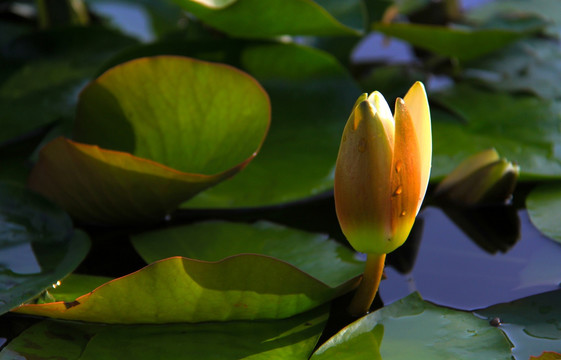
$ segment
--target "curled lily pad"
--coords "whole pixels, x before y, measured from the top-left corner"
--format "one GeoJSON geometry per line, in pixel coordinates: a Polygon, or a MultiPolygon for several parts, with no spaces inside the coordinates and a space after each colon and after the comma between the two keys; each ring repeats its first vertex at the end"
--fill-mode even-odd
{"type": "Polygon", "coordinates": [[[279,359],[302,360],[308,359],[326,323],[328,314],[326,307],[322,307],[288,319],[253,322],[242,321],[221,323],[149,325],[104,325],[46,321],[41,322],[29,328],[5,347],[0,353],[0,360],[19,358],[32,359],[64,359],[69,360],[88,359],[117,359],[132,358],[140,360],[149,359],[189,359],[260,360],[279,359]]]}
{"type": "Polygon", "coordinates": [[[4,183],[0,183],[0,313],[4,313],[17,306],[32,299],[74,270],[85,257],[89,249],[89,240],[85,232],[74,230],[70,217],[49,201],[19,185],[4,183]]]}
{"type": "Polygon", "coordinates": [[[332,8],[336,13],[340,6],[336,6],[334,2],[322,0],[270,0],[265,3],[259,0],[175,0],[175,2],[204,22],[220,30],[237,37],[263,38],[284,35],[359,35],[359,30],[362,30],[362,1],[352,0],[347,2],[344,7],[352,11],[346,11],[341,19],[345,25],[327,11],[332,8]],[[346,25],[355,26],[360,24],[357,30],[346,25]]]}
{"type": "Polygon", "coordinates": [[[416,292],[404,298],[358,320],[345,328],[321,346],[312,356],[310,360],[361,359],[375,359],[394,360],[411,359],[426,360],[452,359],[475,360],[484,359],[511,360],[511,345],[500,330],[490,325],[488,321],[479,318],[470,313],[437,306],[422,300],[416,292]]]}
{"type": "Polygon", "coordinates": [[[218,221],[213,221],[178,227],[173,227],[151,232],[147,232],[132,236],[132,241],[135,248],[148,263],[161,259],[174,256],[180,256],[207,261],[217,261],[236,254],[249,253],[265,255],[284,261],[294,266],[326,284],[335,288],[360,275],[364,269],[364,262],[356,260],[352,251],[333,240],[329,239],[327,235],[310,233],[263,221],[253,224],[233,223],[218,221]]]}
{"type": "Polygon", "coordinates": [[[75,142],[64,139],[56,139],[45,147],[30,177],[31,187],[53,199],[80,220],[107,224],[139,221],[161,218],[181,202],[239,171],[257,154],[268,128],[270,117],[270,107],[267,94],[255,80],[246,74],[227,65],[214,64],[178,56],[160,56],[133,60],[110,69],[86,87],[80,96],[74,133],[75,142]]]}
{"type": "Polygon", "coordinates": [[[267,256],[247,254],[230,257],[217,262],[208,262],[178,257],[169,258],[151,264],[136,272],[109,282],[88,293],[77,298],[73,301],[57,301],[49,303],[24,305],[12,310],[16,312],[63,319],[110,323],[164,323],[245,320],[286,318],[314,308],[351,289],[356,285],[356,280],[352,280],[336,288],[332,288],[286,263],[267,256]]]}

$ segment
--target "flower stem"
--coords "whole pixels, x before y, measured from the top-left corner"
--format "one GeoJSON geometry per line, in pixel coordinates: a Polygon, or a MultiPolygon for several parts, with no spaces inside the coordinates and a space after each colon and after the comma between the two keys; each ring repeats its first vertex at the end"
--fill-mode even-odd
{"type": "Polygon", "coordinates": [[[368,312],[377,292],[382,277],[386,255],[387,254],[368,254],[364,273],[361,281],[347,310],[349,314],[356,317],[364,315],[368,312]]]}

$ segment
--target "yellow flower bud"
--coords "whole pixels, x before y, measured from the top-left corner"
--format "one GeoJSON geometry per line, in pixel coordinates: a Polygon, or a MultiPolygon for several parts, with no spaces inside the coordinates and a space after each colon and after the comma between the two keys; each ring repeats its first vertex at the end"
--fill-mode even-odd
{"type": "Polygon", "coordinates": [[[336,165],[334,190],[336,210],[340,225],[347,239],[356,250],[370,254],[387,254],[403,244],[411,229],[424,197],[429,180],[432,152],[430,113],[426,93],[422,83],[418,82],[413,85],[404,98],[396,100],[394,117],[383,95],[376,91],[369,95],[363,94],[357,101],[345,127],[342,138],[336,165]]]}

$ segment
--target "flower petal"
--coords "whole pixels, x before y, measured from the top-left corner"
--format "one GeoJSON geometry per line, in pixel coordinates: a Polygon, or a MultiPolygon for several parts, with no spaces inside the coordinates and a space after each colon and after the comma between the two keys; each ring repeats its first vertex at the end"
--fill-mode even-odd
{"type": "Polygon", "coordinates": [[[392,190],[391,199],[391,214],[393,236],[391,242],[387,244],[387,253],[402,245],[405,241],[413,225],[419,207],[424,195],[424,191],[421,192],[421,171],[424,165],[421,161],[420,149],[414,121],[408,110],[403,99],[398,98],[396,101],[395,114],[395,121],[396,125],[395,134],[395,149],[390,181],[392,190]]]}
{"type": "Polygon", "coordinates": [[[427,97],[424,85],[420,82],[416,82],[410,89],[404,98],[408,111],[413,121],[417,135],[420,151],[421,172],[420,189],[421,188],[419,202],[416,213],[419,211],[423,199],[429,182],[432,157],[432,146],[431,123],[430,111],[427,97]]]}
{"type": "Polygon", "coordinates": [[[344,130],[336,165],[334,191],[336,208],[339,221],[344,234],[353,247],[358,251],[368,253],[384,253],[386,244],[391,236],[390,201],[391,190],[389,181],[392,161],[392,152],[382,119],[374,110],[370,101],[362,101],[356,106],[351,115],[344,130]]]}

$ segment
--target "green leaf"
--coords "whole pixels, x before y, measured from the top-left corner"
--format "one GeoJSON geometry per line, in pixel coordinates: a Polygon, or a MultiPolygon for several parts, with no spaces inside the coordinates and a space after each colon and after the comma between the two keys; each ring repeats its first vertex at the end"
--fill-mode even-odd
{"type": "Polygon", "coordinates": [[[57,207],[42,197],[18,185],[7,183],[0,183],[0,313],[4,313],[17,306],[32,299],[74,270],[85,257],[89,249],[89,240],[85,232],[74,230],[70,218],[57,207]]]}
{"type": "Polygon", "coordinates": [[[263,221],[253,225],[213,221],[143,233],[132,236],[132,242],[135,248],[147,263],[173,256],[180,256],[207,261],[217,261],[236,254],[249,253],[270,256],[288,263],[328,285],[332,287],[336,287],[361,274],[364,269],[364,263],[355,259],[353,252],[324,235],[310,233],[293,229],[263,221]],[[313,259],[309,256],[313,253],[313,259]]]}
{"type": "Polygon", "coordinates": [[[494,53],[478,62],[471,64],[469,69],[465,71],[465,77],[475,79],[494,89],[515,92],[523,92],[532,93],[546,99],[561,99],[561,90],[558,85],[561,80],[561,50],[557,42],[543,39],[528,39],[511,45],[503,51],[494,53]]]}
{"type": "Polygon", "coordinates": [[[551,184],[542,184],[532,190],[528,195],[526,199],[526,205],[530,219],[536,228],[545,235],[561,243],[561,226],[558,215],[561,211],[561,184],[557,183],[551,184]]]}
{"type": "Polygon", "coordinates": [[[113,68],[86,87],[81,93],[74,135],[80,143],[58,138],[43,148],[39,162],[31,173],[30,186],[58,203],[73,216],[84,221],[107,224],[139,222],[148,219],[154,220],[160,218],[197,193],[233,175],[247,165],[258,152],[269,126],[270,110],[267,95],[255,80],[240,71],[226,65],[214,64],[177,56],[162,56],[134,60],[113,68]]]}
{"type": "Polygon", "coordinates": [[[107,283],[71,302],[57,301],[49,303],[24,305],[14,310],[15,312],[63,319],[96,322],[129,324],[134,323],[164,323],[269,319],[286,318],[314,308],[351,289],[356,285],[357,278],[335,288],[330,287],[284,262],[262,255],[245,254],[227,258],[217,262],[208,262],[178,257],[169,258],[153,263],[138,271],[107,283]]]}
{"type": "Polygon", "coordinates": [[[538,356],[544,351],[559,351],[561,347],[561,329],[558,322],[561,317],[561,309],[559,305],[561,301],[561,290],[554,291],[528,297],[513,302],[495,305],[475,312],[476,314],[489,320],[500,321],[500,328],[514,345],[513,354],[516,360],[527,360],[531,355],[538,356]]]}
{"type": "Polygon", "coordinates": [[[561,103],[528,96],[518,96],[487,91],[463,84],[459,84],[454,87],[438,93],[431,94],[433,126],[433,178],[447,174],[465,158],[480,151],[494,147],[503,156],[520,165],[520,176],[522,180],[550,178],[559,178],[561,174],[561,130],[559,126],[559,114],[561,103]],[[452,118],[449,113],[439,111],[435,104],[443,106],[451,112],[458,115],[460,120],[452,118]]]}
{"type": "Polygon", "coordinates": [[[194,324],[114,326],[44,321],[32,326],[11,342],[0,353],[0,360],[19,358],[32,359],[63,359],[67,360],[90,359],[118,359],[131,358],[140,360],[147,359],[195,359],[199,360],[212,359],[234,360],[249,359],[254,360],[277,359],[306,360],[311,353],[326,323],[328,314],[327,309],[323,307],[288,319],[271,321],[211,323],[194,324]]]}
{"type": "Polygon", "coordinates": [[[413,45],[433,52],[440,55],[454,57],[460,60],[471,60],[503,47],[512,42],[526,36],[529,32],[516,31],[501,29],[486,29],[454,28],[441,26],[409,23],[394,23],[390,24],[380,23],[375,23],[372,28],[386,35],[399,38],[408,42],[413,45]]]}
{"type": "Polygon", "coordinates": [[[175,2],[207,24],[235,37],[264,38],[286,35],[359,35],[364,26],[353,28],[349,27],[363,24],[362,1],[358,0],[347,1],[343,4],[337,1],[329,0],[270,0],[266,2],[258,0],[175,0],[175,2]],[[338,20],[329,11],[341,16],[338,20]]]}
{"type": "Polygon", "coordinates": [[[92,77],[99,66],[115,52],[137,43],[132,39],[114,31],[99,27],[71,27],[31,33],[13,40],[3,53],[4,58],[10,61],[10,66],[0,66],[0,126],[3,130],[0,136],[0,144],[13,138],[22,136],[34,130],[47,125],[62,118],[73,118],[78,94],[84,83],[92,77]]]}
{"type": "Polygon", "coordinates": [[[160,54],[186,55],[213,61],[226,61],[252,75],[264,86],[271,98],[272,108],[271,128],[259,156],[241,173],[234,178],[198,195],[181,207],[202,208],[230,208],[268,206],[299,200],[330,191],[333,185],[333,171],[343,128],[355,101],[361,91],[348,72],[331,56],[321,51],[293,44],[254,42],[226,39],[228,40],[199,42],[189,41],[169,41],[136,48],[111,60],[112,64],[143,56],[152,56],[160,54]]]}
{"type": "Polygon", "coordinates": [[[561,3],[556,1],[544,0],[534,0],[530,1],[522,0],[503,0],[488,2],[482,6],[476,7],[466,14],[466,20],[477,24],[490,22],[498,18],[522,19],[530,17],[539,17],[548,25],[546,29],[547,34],[558,37],[561,37],[561,3]]]}
{"type": "Polygon", "coordinates": [[[271,130],[259,156],[245,171],[231,181],[225,182],[197,196],[184,206],[194,208],[223,207],[253,207],[279,204],[298,200],[329,191],[333,185],[333,171],[344,124],[360,91],[346,70],[341,67],[334,58],[320,51],[296,45],[268,44],[248,47],[241,54],[241,67],[260,81],[270,95],[273,109],[271,130]]]}
{"type": "Polygon", "coordinates": [[[310,360],[337,359],[372,359],[397,360],[408,359],[429,360],[448,359],[477,360],[482,359],[511,360],[511,346],[500,330],[493,327],[488,322],[477,317],[470,313],[437,306],[422,300],[418,294],[414,293],[402,299],[360,319],[342,330],[319,348],[310,360]]]}

